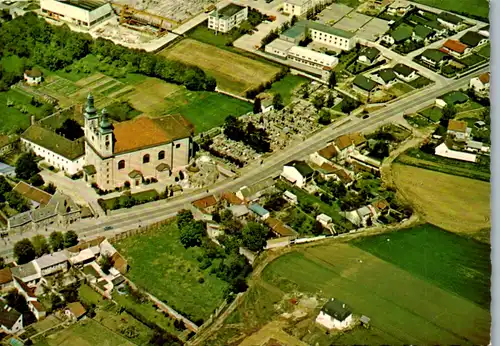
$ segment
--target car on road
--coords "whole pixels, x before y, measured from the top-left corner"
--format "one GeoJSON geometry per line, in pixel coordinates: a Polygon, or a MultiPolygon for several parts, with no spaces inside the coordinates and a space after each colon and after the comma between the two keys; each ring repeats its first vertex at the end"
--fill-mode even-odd
{"type": "Polygon", "coordinates": [[[107,231],[113,229],[113,226],[105,226],[104,229],[104,231],[107,231]]]}

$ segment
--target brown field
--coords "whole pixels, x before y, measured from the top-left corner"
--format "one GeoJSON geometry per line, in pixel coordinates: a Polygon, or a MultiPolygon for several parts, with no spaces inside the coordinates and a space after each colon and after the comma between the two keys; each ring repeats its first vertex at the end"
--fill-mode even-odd
{"type": "Polygon", "coordinates": [[[216,79],[218,88],[230,92],[243,95],[247,89],[252,88],[271,79],[275,74],[279,72],[279,68],[213,46],[190,39],[185,39],[175,45],[158,53],[169,58],[198,66],[216,79]]]}
{"type": "Polygon", "coordinates": [[[414,206],[428,222],[452,232],[475,235],[484,229],[491,227],[490,218],[490,183],[424,169],[400,164],[393,164],[393,171],[394,182],[403,194],[414,206]]]}

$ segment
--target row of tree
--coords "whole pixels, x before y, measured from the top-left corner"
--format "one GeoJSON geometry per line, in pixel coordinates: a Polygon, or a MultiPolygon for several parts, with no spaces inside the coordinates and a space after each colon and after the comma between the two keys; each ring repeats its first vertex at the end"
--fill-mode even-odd
{"type": "Polygon", "coordinates": [[[93,54],[101,58],[101,62],[108,61],[118,68],[123,67],[129,72],[134,72],[162,79],[168,82],[185,85],[189,90],[215,90],[216,82],[213,77],[206,75],[204,71],[195,66],[185,64],[181,62],[169,60],[164,57],[136,49],[130,49],[101,38],[94,40],[90,35],[71,31],[66,25],[60,26],[52,26],[32,12],[0,25],[0,57],[14,55],[25,59],[27,66],[39,65],[54,71],[63,69],[88,55],[93,54]]]}
{"type": "Polygon", "coordinates": [[[49,254],[51,250],[55,252],[78,244],[78,237],[75,231],[70,230],[64,233],[56,231],[51,233],[48,240],[42,235],[37,235],[31,238],[32,239],[25,238],[17,242],[14,246],[13,252],[16,259],[17,264],[25,264],[45,254],[49,254]]]}
{"type": "Polygon", "coordinates": [[[236,117],[230,115],[225,119],[224,128],[224,132],[225,136],[232,140],[236,141],[240,141],[244,143],[252,148],[259,153],[263,153],[270,152],[270,142],[268,134],[264,128],[257,127],[250,121],[246,125],[236,117]]]}

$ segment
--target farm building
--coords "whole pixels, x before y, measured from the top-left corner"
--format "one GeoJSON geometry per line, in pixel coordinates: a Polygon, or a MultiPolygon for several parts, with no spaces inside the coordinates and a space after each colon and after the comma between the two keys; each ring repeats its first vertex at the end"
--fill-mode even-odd
{"type": "Polygon", "coordinates": [[[435,148],[435,155],[444,157],[452,159],[470,162],[476,162],[476,157],[478,157],[474,154],[457,151],[449,149],[445,143],[444,142],[435,148]]]}
{"type": "Polygon", "coordinates": [[[283,12],[291,15],[300,16],[304,15],[307,11],[313,7],[315,3],[315,1],[311,0],[286,0],[283,4],[283,12]]]}
{"type": "Polygon", "coordinates": [[[226,33],[235,27],[248,18],[248,7],[242,6],[232,3],[220,9],[216,9],[211,12],[208,18],[208,28],[219,32],[226,33]]]}
{"type": "Polygon", "coordinates": [[[449,39],[443,45],[441,49],[442,52],[448,53],[459,58],[469,53],[470,52],[470,48],[466,45],[457,40],[453,40],[449,39]]]}
{"type": "Polygon", "coordinates": [[[397,63],[392,69],[398,78],[404,80],[404,81],[409,82],[417,78],[418,78],[419,75],[418,75],[416,70],[405,65],[400,63],[397,63]]]}
{"type": "Polygon", "coordinates": [[[316,318],[316,322],[324,326],[329,329],[337,329],[341,330],[346,328],[350,326],[352,322],[352,313],[350,309],[345,304],[340,301],[336,299],[332,298],[325,304],[316,318]]]}
{"type": "Polygon", "coordinates": [[[113,15],[113,10],[110,3],[105,3],[86,0],[69,0],[65,1],[49,0],[40,0],[40,6],[42,13],[52,19],[59,20],[67,22],[88,28],[92,27],[113,15]]]}
{"type": "Polygon", "coordinates": [[[478,32],[472,31],[468,31],[458,40],[462,43],[470,47],[474,48],[480,46],[489,42],[489,41],[488,37],[484,36],[478,32]]]}
{"type": "Polygon", "coordinates": [[[182,117],[170,116],[155,119],[144,117],[118,123],[114,125],[109,121],[106,110],[103,109],[100,117],[94,106],[94,98],[89,94],[85,110],[85,160],[86,168],[84,178],[89,184],[96,183],[101,189],[112,189],[123,185],[127,182],[131,185],[136,186],[141,185],[145,179],[153,177],[159,180],[169,177],[171,172],[187,165],[192,155],[192,129],[187,126],[182,117]]]}
{"type": "Polygon", "coordinates": [[[365,96],[368,96],[378,85],[375,81],[362,75],[357,75],[354,80],[353,83],[353,89],[357,92],[365,96]]]}
{"type": "Polygon", "coordinates": [[[36,67],[30,70],[26,70],[24,73],[24,81],[29,85],[37,85],[41,83],[42,81],[42,72],[36,67]]]}
{"type": "Polygon", "coordinates": [[[297,187],[302,188],[307,184],[307,182],[311,181],[314,173],[314,171],[306,162],[302,161],[291,161],[283,167],[283,172],[282,170],[281,176],[285,179],[296,185],[297,187]]]}
{"type": "Polygon", "coordinates": [[[373,47],[364,47],[361,51],[358,57],[358,61],[365,64],[371,64],[380,56],[380,52],[377,48],[373,47]]]}
{"type": "Polygon", "coordinates": [[[447,12],[442,12],[438,15],[437,19],[439,23],[448,28],[455,31],[464,23],[463,19],[455,15],[451,14],[447,12]]]}
{"type": "Polygon", "coordinates": [[[332,56],[314,51],[305,47],[294,46],[289,50],[288,59],[317,69],[323,70],[325,68],[332,68],[337,65],[338,61],[337,57],[332,56]]]}

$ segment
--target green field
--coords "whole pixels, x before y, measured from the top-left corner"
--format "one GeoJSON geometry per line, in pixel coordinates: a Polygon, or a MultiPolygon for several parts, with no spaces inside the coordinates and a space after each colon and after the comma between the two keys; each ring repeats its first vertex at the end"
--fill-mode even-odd
{"type": "Polygon", "coordinates": [[[438,122],[441,118],[443,116],[442,111],[439,107],[433,106],[431,107],[426,108],[418,113],[420,113],[420,114],[434,122],[438,122]]]}
{"type": "Polygon", "coordinates": [[[415,2],[425,5],[438,8],[444,10],[453,12],[465,15],[465,16],[470,15],[480,17],[484,21],[488,21],[489,11],[489,5],[488,0],[471,0],[460,2],[453,0],[415,0],[415,2]]]}
{"type": "Polygon", "coordinates": [[[354,245],[368,252],[444,289],[459,295],[487,309],[490,305],[490,280],[491,270],[489,245],[442,230],[430,224],[426,224],[421,226],[384,235],[368,237],[353,242],[354,245]]]}
{"type": "Polygon", "coordinates": [[[488,43],[478,51],[478,54],[486,58],[490,58],[491,51],[491,47],[489,43],[488,43]]]}
{"type": "Polygon", "coordinates": [[[199,248],[184,249],[179,240],[179,231],[174,223],[161,227],[153,233],[131,237],[121,241],[115,244],[120,253],[127,259],[130,266],[128,277],[135,283],[183,314],[189,315],[192,320],[207,319],[210,315],[223,301],[223,292],[228,284],[209,273],[209,269],[199,270],[197,258],[203,251],[199,248]],[[204,279],[204,283],[199,283],[200,278],[204,279]]]}
{"type": "Polygon", "coordinates": [[[184,92],[173,95],[166,103],[164,113],[167,114],[179,114],[185,117],[194,125],[196,133],[200,133],[223,124],[226,117],[229,115],[239,116],[252,111],[252,104],[229,96],[217,93],[201,91],[202,92],[192,92],[185,90],[184,92]]]}
{"type": "MultiPolygon", "coordinates": [[[[427,345],[432,344],[458,344],[462,345],[485,344],[489,341],[490,316],[488,311],[461,297],[438,287],[428,280],[381,259],[352,245],[335,243],[305,248],[279,257],[265,268],[262,275],[267,284],[273,285],[284,292],[314,294],[325,299],[336,298],[350,306],[355,316],[365,315],[369,317],[372,328],[368,331],[358,327],[352,332],[346,332],[332,336],[328,343],[324,342],[320,345],[343,344],[351,345],[359,343],[396,345],[409,344],[427,345]]],[[[417,262],[423,257],[414,256],[414,267],[428,265],[429,261],[417,262]]],[[[446,244],[459,252],[464,250],[460,247],[454,247],[454,242],[446,244]]],[[[455,275],[466,277],[469,273],[460,272],[455,275]]],[[[436,244],[427,244],[429,253],[436,244]]],[[[440,260],[439,254],[432,257],[435,262],[440,260]]],[[[416,252],[423,253],[420,246],[416,252]]],[[[456,268],[446,268],[456,272],[456,268]]],[[[393,237],[392,233],[384,238],[393,237]]],[[[432,263],[439,268],[439,263],[432,263]]],[[[447,250],[448,255],[453,250],[447,250]]],[[[399,257],[404,262],[408,261],[399,257]]]]}
{"type": "Polygon", "coordinates": [[[284,78],[277,82],[273,83],[271,88],[268,91],[273,94],[279,93],[282,97],[285,104],[287,104],[290,102],[293,90],[294,90],[302,84],[309,81],[304,77],[295,75],[287,74],[284,78]]]}

